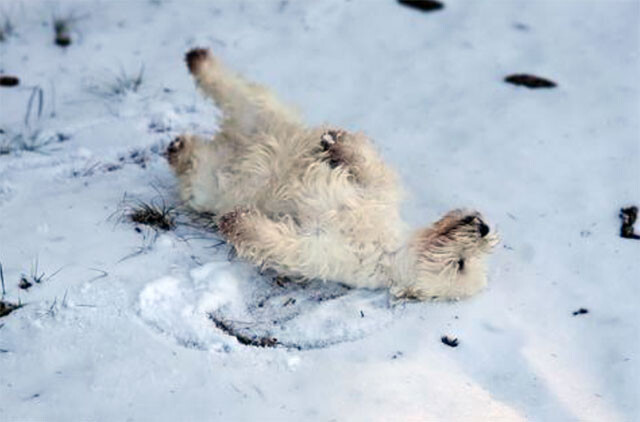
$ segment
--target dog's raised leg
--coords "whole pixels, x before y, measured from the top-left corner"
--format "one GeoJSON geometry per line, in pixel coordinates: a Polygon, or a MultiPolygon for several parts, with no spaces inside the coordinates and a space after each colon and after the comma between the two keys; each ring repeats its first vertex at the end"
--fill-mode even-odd
{"type": "Polygon", "coordinates": [[[185,59],[189,69],[199,87],[207,96],[211,97],[222,111],[223,115],[223,124],[222,131],[226,131],[235,135],[250,137],[259,132],[266,132],[271,127],[280,123],[292,123],[299,124],[299,118],[293,110],[280,103],[268,89],[262,86],[248,82],[238,75],[226,69],[223,64],[206,49],[193,49],[187,53],[185,59]]]}

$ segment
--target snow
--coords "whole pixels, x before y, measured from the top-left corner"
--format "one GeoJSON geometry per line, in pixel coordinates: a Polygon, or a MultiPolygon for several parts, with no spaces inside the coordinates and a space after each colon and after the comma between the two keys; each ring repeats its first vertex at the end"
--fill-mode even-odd
{"type": "Polygon", "coordinates": [[[12,134],[36,134],[36,142],[51,141],[35,152],[16,150],[0,156],[0,256],[6,287],[5,301],[26,305],[0,320],[0,420],[451,420],[631,421],[640,419],[639,242],[619,237],[619,207],[640,203],[639,3],[634,1],[446,1],[444,10],[424,14],[390,1],[257,2],[99,1],[60,2],[1,0],[0,11],[13,22],[14,33],[0,44],[0,73],[19,76],[20,87],[0,89],[0,148],[12,134]],[[336,283],[279,286],[267,275],[232,257],[216,235],[191,225],[183,214],[175,231],[159,233],[121,218],[131,201],[176,203],[176,184],[161,153],[173,136],[183,132],[215,133],[218,115],[216,107],[197,93],[183,63],[183,54],[193,46],[208,46],[234,69],[270,87],[299,108],[312,125],[328,122],[368,133],[401,176],[409,197],[402,212],[413,227],[427,224],[449,209],[462,206],[481,209],[504,238],[490,260],[490,288],[471,300],[454,303],[409,303],[392,306],[385,291],[349,290],[336,283]],[[274,337],[291,347],[261,348],[246,346],[216,327],[210,316],[232,323],[244,333],[274,337]],[[525,72],[558,82],[558,88],[536,91],[503,83],[505,75],[525,72]],[[71,47],[64,49],[53,44],[52,16],[74,16],[71,47]],[[123,75],[135,78],[142,70],[143,80],[138,90],[114,95],[114,81],[123,75]],[[17,287],[21,275],[36,272],[45,278],[26,291],[17,287]],[[42,114],[37,116],[37,99],[28,107],[35,86],[43,90],[42,114]],[[460,340],[453,349],[439,340],[445,334],[460,340]],[[580,307],[590,312],[573,316],[580,307]]]}

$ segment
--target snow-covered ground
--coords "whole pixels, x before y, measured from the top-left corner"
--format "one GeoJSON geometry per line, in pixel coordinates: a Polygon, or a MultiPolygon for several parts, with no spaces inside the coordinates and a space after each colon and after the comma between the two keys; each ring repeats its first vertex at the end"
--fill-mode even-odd
{"type": "Polygon", "coordinates": [[[0,256],[6,288],[5,301],[25,305],[0,320],[0,420],[131,420],[514,421],[640,421],[640,315],[640,241],[619,238],[619,207],[640,203],[640,9],[638,1],[447,1],[444,10],[425,14],[390,1],[80,1],[1,0],[0,28],[8,18],[14,29],[0,45],[0,74],[19,76],[20,86],[0,89],[0,148],[11,152],[0,155],[0,256]],[[398,170],[409,194],[403,212],[412,226],[425,225],[454,206],[481,209],[504,238],[490,260],[490,286],[476,298],[458,303],[408,303],[390,307],[386,291],[347,290],[337,283],[283,286],[229,255],[229,248],[180,212],[177,229],[163,233],[128,222],[122,215],[138,201],[175,204],[177,187],[161,152],[173,136],[185,131],[214,133],[218,116],[214,105],[199,96],[184,66],[183,53],[193,46],[211,47],[230,67],[270,87],[299,108],[311,124],[328,122],[371,134],[388,162],[398,170]],[[245,346],[215,326],[209,312],[250,335],[273,336],[292,347],[261,348],[245,346]],[[503,83],[505,75],[522,71],[557,81],[555,89],[532,90],[503,83]],[[62,48],[53,44],[52,17],[72,17],[72,45],[62,48]],[[22,276],[42,275],[41,282],[24,291],[17,286],[22,276]],[[128,90],[117,79],[133,80],[141,74],[141,84],[128,90]],[[443,334],[460,339],[457,349],[441,343],[443,334]]]}

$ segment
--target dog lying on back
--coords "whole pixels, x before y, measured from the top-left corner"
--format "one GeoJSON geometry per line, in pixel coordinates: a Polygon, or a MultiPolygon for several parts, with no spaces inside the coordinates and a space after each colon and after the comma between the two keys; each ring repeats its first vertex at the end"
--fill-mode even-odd
{"type": "Polygon", "coordinates": [[[263,268],[270,268],[295,280],[314,279],[339,281],[354,287],[388,288],[396,298],[449,300],[471,296],[486,285],[485,256],[499,240],[477,211],[452,210],[431,226],[409,233],[399,215],[400,194],[396,175],[382,160],[366,135],[328,127],[309,128],[302,123],[295,111],[280,103],[270,91],[263,87],[249,82],[229,70],[206,49],[194,49],[185,55],[188,67],[202,93],[213,99],[222,112],[222,127],[211,141],[195,135],[181,135],[168,146],[168,160],[179,180],[181,198],[194,210],[214,214],[221,234],[236,248],[237,255],[263,268]]]}

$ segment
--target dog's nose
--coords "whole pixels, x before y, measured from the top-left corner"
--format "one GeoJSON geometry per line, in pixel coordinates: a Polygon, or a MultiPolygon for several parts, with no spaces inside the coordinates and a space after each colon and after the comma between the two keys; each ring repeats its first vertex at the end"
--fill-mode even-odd
{"type": "Polygon", "coordinates": [[[174,153],[179,150],[181,141],[179,137],[177,137],[169,144],[168,149],[168,153],[174,153]]]}
{"type": "Polygon", "coordinates": [[[481,237],[484,237],[489,233],[490,229],[488,225],[487,225],[483,222],[482,221],[479,227],[479,230],[481,237]]]}

